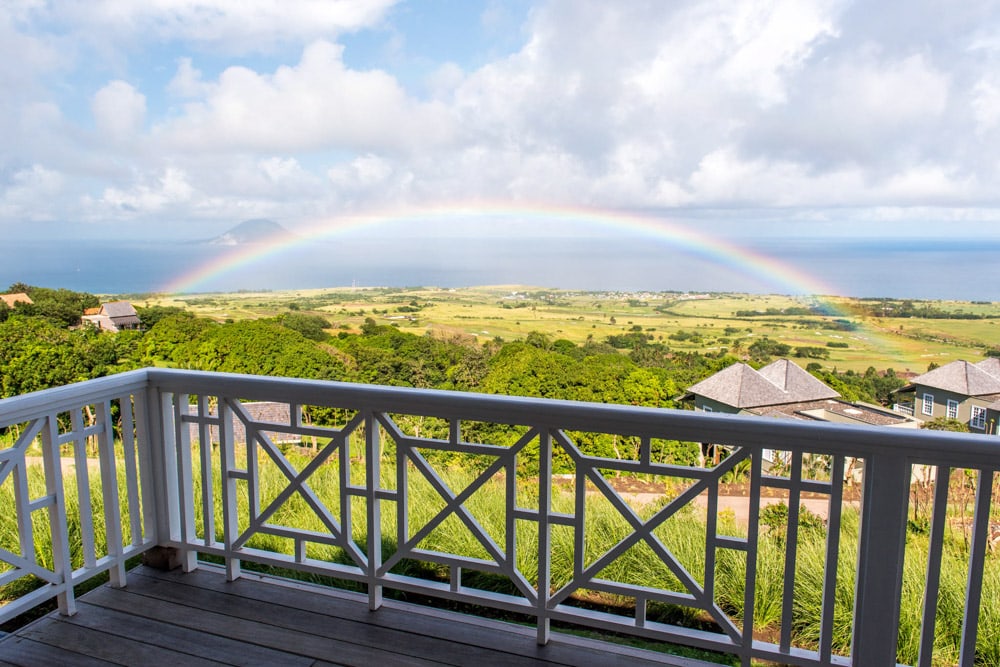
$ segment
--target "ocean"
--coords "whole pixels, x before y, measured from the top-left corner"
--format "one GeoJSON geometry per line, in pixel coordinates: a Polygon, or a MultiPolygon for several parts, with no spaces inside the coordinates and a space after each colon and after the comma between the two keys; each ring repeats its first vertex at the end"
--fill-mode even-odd
{"type": "Polygon", "coordinates": [[[15,282],[104,294],[133,294],[177,290],[185,292],[300,289],[351,286],[420,286],[455,287],[508,284],[595,291],[665,291],[805,294],[820,293],[860,297],[1000,301],[1000,242],[936,241],[783,239],[743,246],[742,256],[719,256],[640,237],[532,238],[350,238],[316,241],[275,252],[258,249],[169,242],[9,241],[0,268],[0,290],[15,282]]]}

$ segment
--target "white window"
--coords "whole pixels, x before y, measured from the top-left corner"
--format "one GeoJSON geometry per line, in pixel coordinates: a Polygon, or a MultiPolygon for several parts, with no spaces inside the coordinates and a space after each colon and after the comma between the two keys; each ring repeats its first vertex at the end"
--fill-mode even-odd
{"type": "Polygon", "coordinates": [[[711,407],[707,406],[703,406],[702,410],[705,412],[713,412],[713,410],[711,407]]]}
{"type": "Polygon", "coordinates": [[[981,430],[985,430],[986,420],[986,409],[983,407],[974,405],[971,409],[971,413],[970,428],[981,430]]]}
{"type": "Polygon", "coordinates": [[[958,419],[958,414],[959,402],[955,400],[948,400],[947,405],[947,419],[958,419]]]}
{"type": "Polygon", "coordinates": [[[925,415],[933,415],[933,409],[934,399],[932,394],[924,393],[922,397],[922,413],[925,415]]]}

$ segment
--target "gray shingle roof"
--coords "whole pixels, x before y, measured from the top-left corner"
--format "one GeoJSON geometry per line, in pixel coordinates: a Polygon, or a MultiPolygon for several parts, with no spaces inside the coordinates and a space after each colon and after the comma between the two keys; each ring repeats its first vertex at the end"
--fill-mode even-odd
{"type": "Polygon", "coordinates": [[[829,387],[793,362],[785,359],[781,359],[761,368],[758,372],[773,383],[780,387],[792,397],[795,402],[829,399],[839,397],[839,393],[829,387]]]}
{"type": "Polygon", "coordinates": [[[1000,378],[987,370],[993,364],[986,364],[985,367],[962,360],[957,360],[928,372],[913,379],[912,384],[935,388],[967,396],[978,396],[982,395],[1000,393],[1000,378]]]}
{"type": "Polygon", "coordinates": [[[990,357],[974,364],[979,368],[996,377],[1000,378],[1000,358],[990,357]]]}
{"type": "Polygon", "coordinates": [[[101,308],[104,314],[112,318],[125,317],[137,317],[137,312],[129,301],[117,301],[102,304],[101,308]]]}
{"type": "Polygon", "coordinates": [[[751,408],[839,397],[837,392],[828,387],[792,362],[779,360],[757,371],[743,363],[734,364],[689,388],[688,392],[738,408],[751,408]]]}

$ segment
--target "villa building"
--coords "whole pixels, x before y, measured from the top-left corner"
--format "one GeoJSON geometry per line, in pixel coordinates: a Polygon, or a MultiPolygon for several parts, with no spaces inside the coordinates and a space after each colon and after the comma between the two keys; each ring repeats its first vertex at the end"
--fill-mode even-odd
{"type": "MultiPolygon", "coordinates": [[[[791,361],[781,359],[757,370],[744,363],[736,363],[690,387],[680,400],[692,403],[695,411],[753,415],[788,419],[883,426],[917,428],[919,420],[879,406],[842,400],[840,394],[791,361]]],[[[705,457],[718,461],[721,453],[713,443],[703,443],[702,452],[705,457]]],[[[784,458],[774,450],[764,449],[763,454],[765,464],[771,465],[784,458]]]]}
{"type": "Polygon", "coordinates": [[[917,422],[889,409],[865,403],[848,402],[840,398],[840,394],[791,361],[782,359],[756,370],[744,363],[734,364],[689,388],[681,400],[692,402],[695,410],[707,412],[718,412],[855,424],[917,427],[917,422]]]}
{"type": "Polygon", "coordinates": [[[99,329],[114,332],[129,329],[139,329],[142,324],[137,312],[129,301],[116,301],[102,304],[99,308],[89,309],[83,313],[82,319],[99,329]]]}
{"type": "Polygon", "coordinates": [[[912,415],[923,421],[939,418],[953,419],[966,424],[973,433],[998,434],[997,425],[1000,421],[1000,359],[988,358],[976,363],[959,360],[934,369],[913,379],[911,383],[897,392],[899,399],[896,408],[900,413],[912,415]]]}

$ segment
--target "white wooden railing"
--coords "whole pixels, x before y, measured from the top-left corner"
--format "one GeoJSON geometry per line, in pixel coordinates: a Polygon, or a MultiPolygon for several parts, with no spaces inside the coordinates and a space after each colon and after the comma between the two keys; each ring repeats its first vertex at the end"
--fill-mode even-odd
{"type": "Polygon", "coordinates": [[[925,574],[918,665],[939,664],[935,635],[945,536],[959,520],[949,510],[949,484],[934,482],[928,553],[913,555],[905,542],[912,483],[919,468],[926,480],[948,480],[953,469],[971,470],[974,512],[962,528],[970,538],[959,664],[974,664],[983,592],[998,582],[984,579],[1000,444],[986,436],[800,422],[668,410],[286,379],[148,369],[0,401],[0,422],[10,445],[0,451],[0,491],[10,491],[12,527],[0,536],[5,621],[47,599],[57,598],[62,613],[75,612],[73,586],[106,571],[113,586],[126,583],[126,560],[155,546],[176,548],[186,569],[198,567],[199,558],[219,558],[234,579],[246,562],[355,582],[367,590],[372,610],[380,606],[384,588],[424,594],[535,617],[540,644],[549,640],[551,622],[571,623],[735,654],[748,666],[752,658],[796,665],[895,665],[904,560],[916,558],[925,574]],[[800,504],[805,494],[825,499],[826,529],[816,581],[821,591],[814,609],[802,609],[800,504]],[[666,440],[731,445],[735,453],[712,469],[666,464],[655,455],[666,440]],[[720,484],[744,469],[749,484],[743,528],[720,512],[720,484]],[[652,556],[664,573],[656,585],[623,577],[614,565],[635,549],[652,556]],[[662,482],[667,490],[657,504],[642,506],[612,483],[618,474],[662,482]],[[697,559],[678,554],[671,543],[674,518],[702,517],[697,559]],[[780,545],[781,591],[764,590],[758,573],[764,540],[780,545]],[[790,515],[777,541],[759,520],[768,495],[778,492],[785,496],[790,515]],[[263,400],[287,403],[288,423],[261,422],[252,417],[244,403],[263,400]],[[595,457],[585,444],[601,434],[636,445],[617,459],[595,457]],[[719,581],[725,567],[745,570],[741,604],[721,600],[719,581]],[[756,633],[750,608],[776,603],[781,621],[764,636],[756,633]],[[427,540],[447,525],[470,537],[475,549],[447,547],[427,540]],[[702,627],[686,627],[656,616],[663,604],[693,610],[702,627]],[[851,536],[845,512],[853,512],[848,481],[861,468],[859,529],[851,536]],[[787,475],[761,472],[764,449],[788,452],[787,475]],[[505,499],[500,516],[487,520],[476,495],[488,491],[505,499]],[[602,508],[621,528],[613,539],[596,534],[597,512],[602,508]],[[627,604],[598,611],[580,599],[595,593],[627,604]],[[796,630],[803,614],[813,614],[819,631],[804,641],[796,630]],[[277,435],[301,439],[308,457],[278,447],[277,435]],[[504,586],[479,587],[469,573],[487,573],[504,586]],[[844,581],[854,582],[853,604],[837,598],[844,581]],[[414,575],[413,562],[433,565],[435,576],[414,575]],[[248,442],[235,442],[233,424],[239,421],[248,442]],[[851,645],[835,640],[846,626],[851,645]],[[317,408],[337,408],[321,421],[317,408]]]}

